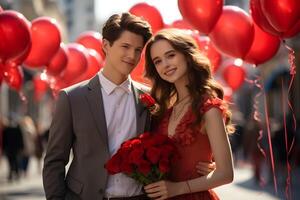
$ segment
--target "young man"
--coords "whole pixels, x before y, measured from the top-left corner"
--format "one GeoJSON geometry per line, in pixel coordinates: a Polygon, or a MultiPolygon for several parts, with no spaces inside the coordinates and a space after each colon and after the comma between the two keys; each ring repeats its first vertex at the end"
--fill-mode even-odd
{"type": "Polygon", "coordinates": [[[142,191],[142,186],[137,184],[134,180],[121,173],[109,177],[104,167],[105,163],[118,149],[122,142],[144,132],[149,124],[149,114],[139,100],[139,94],[143,92],[138,84],[132,81],[128,75],[139,62],[144,45],[152,35],[150,25],[145,21],[126,12],[120,15],[114,15],[109,18],[102,30],[103,40],[103,49],[106,55],[105,65],[98,75],[91,79],[61,91],[56,106],[56,111],[52,122],[46,156],[44,161],[43,178],[44,189],[48,200],[69,199],[95,200],[110,199],[137,199],[142,200],[147,198],[142,191]],[[71,148],[74,156],[67,174],[64,167],[68,164],[71,148]]]}

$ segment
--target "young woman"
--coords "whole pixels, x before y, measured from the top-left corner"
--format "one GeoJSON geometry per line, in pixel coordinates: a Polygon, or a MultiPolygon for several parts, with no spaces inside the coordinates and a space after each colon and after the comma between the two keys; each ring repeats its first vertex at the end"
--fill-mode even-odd
{"type": "Polygon", "coordinates": [[[178,154],[172,163],[170,176],[168,180],[158,182],[147,185],[144,189],[150,198],[161,200],[169,198],[186,200],[219,199],[211,189],[224,184],[232,182],[233,178],[233,169],[231,149],[228,138],[228,134],[235,131],[230,122],[230,113],[225,102],[223,100],[223,90],[213,79],[211,73],[209,60],[200,53],[193,38],[183,31],[176,29],[166,29],[159,32],[151,38],[146,47],[146,76],[153,81],[153,86],[150,94],[155,98],[159,106],[155,114],[158,123],[154,127],[154,132],[165,134],[172,138],[178,150],[178,154]],[[207,174],[200,175],[195,168],[196,164],[200,161],[205,162],[210,162],[214,160],[216,164],[216,169],[207,174]]]}

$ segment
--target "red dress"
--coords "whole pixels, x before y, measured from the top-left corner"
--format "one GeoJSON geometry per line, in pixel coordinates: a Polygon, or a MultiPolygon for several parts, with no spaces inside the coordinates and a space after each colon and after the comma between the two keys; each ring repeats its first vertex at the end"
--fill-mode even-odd
{"type": "MultiPolygon", "coordinates": [[[[213,158],[211,149],[208,137],[206,134],[201,133],[200,129],[194,130],[188,126],[194,121],[195,117],[192,111],[191,107],[190,107],[180,121],[175,130],[175,134],[171,137],[173,140],[177,149],[179,155],[175,158],[172,164],[171,169],[169,180],[176,182],[183,181],[196,178],[201,176],[198,172],[197,174],[196,166],[199,161],[203,161],[210,162],[213,158]]],[[[169,199],[176,200],[219,200],[218,196],[211,190],[207,190],[209,191],[205,191],[181,195],[169,199]]],[[[207,99],[200,110],[201,113],[204,113],[213,107],[219,108],[224,115],[225,108],[222,104],[222,100],[217,98],[207,99]]],[[[173,109],[169,109],[166,113],[162,120],[159,124],[155,132],[159,133],[168,134],[168,129],[169,119],[173,109]]]]}

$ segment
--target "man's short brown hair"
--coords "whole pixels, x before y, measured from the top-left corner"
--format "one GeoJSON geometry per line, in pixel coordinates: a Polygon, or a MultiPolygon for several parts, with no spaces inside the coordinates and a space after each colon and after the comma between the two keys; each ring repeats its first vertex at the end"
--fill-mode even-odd
{"type": "Polygon", "coordinates": [[[145,45],[152,35],[152,32],[150,24],[146,21],[141,18],[136,16],[129,13],[123,13],[121,14],[115,14],[110,17],[106,22],[103,27],[102,32],[103,39],[105,39],[109,41],[110,45],[112,45],[120,36],[125,30],[129,31],[142,36],[143,37],[144,45],[145,45]]]}

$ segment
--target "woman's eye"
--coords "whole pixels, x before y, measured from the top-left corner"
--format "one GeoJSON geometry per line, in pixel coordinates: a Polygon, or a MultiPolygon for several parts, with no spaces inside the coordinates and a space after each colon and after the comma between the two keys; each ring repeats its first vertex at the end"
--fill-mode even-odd
{"type": "Polygon", "coordinates": [[[154,60],[154,65],[158,65],[161,61],[160,60],[156,60],[155,62],[154,60]]]}

